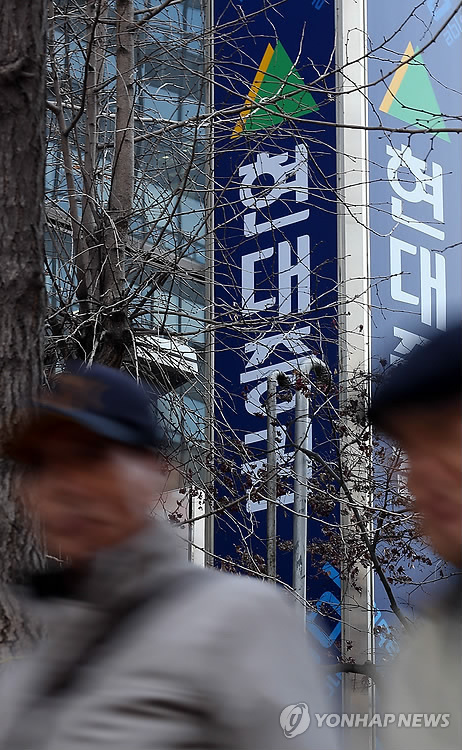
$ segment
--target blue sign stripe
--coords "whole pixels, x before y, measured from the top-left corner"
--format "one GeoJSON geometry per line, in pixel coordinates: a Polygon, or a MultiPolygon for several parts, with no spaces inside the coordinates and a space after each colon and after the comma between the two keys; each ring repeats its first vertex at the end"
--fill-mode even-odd
{"type": "MultiPolygon", "coordinates": [[[[217,500],[224,505],[239,497],[241,502],[216,517],[215,551],[219,559],[239,562],[244,567],[265,569],[266,503],[264,487],[266,464],[266,380],[275,369],[290,376],[310,352],[323,357],[335,371],[337,359],[336,292],[337,254],[335,184],[335,129],[322,125],[335,120],[335,105],[326,93],[335,80],[320,76],[319,70],[328,70],[334,45],[334,5],[317,0],[307,4],[289,0],[265,8],[256,0],[246,0],[238,6],[219,0],[215,4],[216,41],[215,105],[223,113],[215,128],[216,243],[215,252],[216,386],[216,435],[219,458],[219,477],[216,487],[217,500]]],[[[278,522],[278,576],[291,585],[292,557],[291,553],[293,486],[292,470],[294,404],[292,394],[278,400],[280,472],[278,522]]],[[[312,562],[307,597],[315,601],[327,592],[335,592],[335,583],[312,562]]],[[[318,445],[325,426],[315,422],[311,441],[318,445]]],[[[322,535],[322,526],[315,520],[309,523],[311,539],[322,535]]],[[[328,645],[338,641],[338,632],[328,645]]]]}
{"type": "MultiPolygon", "coordinates": [[[[459,135],[441,132],[458,124],[454,117],[460,115],[460,93],[462,85],[461,44],[462,29],[457,15],[439,36],[437,32],[456,6],[455,0],[429,0],[415,12],[415,2],[392,0],[384,5],[369,0],[368,35],[372,52],[369,61],[369,82],[379,82],[369,88],[370,104],[369,125],[386,127],[387,132],[369,131],[372,304],[372,354],[374,371],[380,375],[407,355],[413,347],[427,340],[439,330],[443,330],[462,315],[461,277],[462,203],[462,143],[459,135]],[[391,132],[393,128],[407,129],[415,134],[391,132]],[[425,47],[434,36],[437,41],[425,47]],[[433,128],[436,133],[420,132],[433,128]]],[[[422,566],[422,570],[408,568],[403,560],[403,572],[415,583],[398,587],[395,592],[403,607],[416,605],[416,592],[424,589],[414,585],[436,577],[429,566],[422,566]]],[[[377,580],[376,596],[379,607],[385,612],[390,607],[381,585],[377,580]]],[[[387,614],[388,624],[399,625],[393,615],[387,614]]],[[[381,483],[380,468],[376,467],[377,483],[381,483]]]]}

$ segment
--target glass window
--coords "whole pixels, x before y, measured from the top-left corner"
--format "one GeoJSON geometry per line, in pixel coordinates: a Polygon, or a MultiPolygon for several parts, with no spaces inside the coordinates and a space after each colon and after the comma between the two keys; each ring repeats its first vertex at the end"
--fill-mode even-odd
{"type": "Polygon", "coordinates": [[[72,260],[72,239],[70,231],[55,227],[50,223],[45,233],[46,273],[45,277],[49,303],[52,308],[64,307],[74,303],[76,282],[75,270],[72,260]]]}

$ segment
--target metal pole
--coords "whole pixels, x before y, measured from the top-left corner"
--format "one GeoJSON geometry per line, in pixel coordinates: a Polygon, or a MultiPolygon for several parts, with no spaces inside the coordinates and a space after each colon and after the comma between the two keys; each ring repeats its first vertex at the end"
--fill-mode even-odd
{"type": "Polygon", "coordinates": [[[326,388],[330,387],[331,375],[328,367],[323,361],[313,356],[301,362],[299,369],[302,381],[306,384],[306,388],[297,389],[295,397],[295,417],[294,436],[295,452],[294,475],[293,560],[293,587],[297,602],[305,625],[306,625],[306,584],[308,515],[307,498],[307,484],[309,465],[309,459],[305,451],[309,450],[310,442],[309,395],[305,392],[309,386],[309,375],[313,371],[326,388]]]}
{"type": "Polygon", "coordinates": [[[278,372],[274,372],[268,376],[267,383],[267,465],[266,484],[267,506],[267,574],[270,579],[276,582],[276,545],[277,523],[277,435],[277,416],[276,409],[277,403],[276,399],[278,380],[278,372]]]}
{"type": "MultiPolygon", "coordinates": [[[[339,405],[342,410],[355,398],[362,409],[366,407],[364,395],[356,385],[356,375],[361,373],[360,380],[371,371],[371,294],[369,192],[368,131],[368,100],[362,95],[368,82],[367,67],[364,63],[368,53],[367,0],[336,0],[336,85],[340,95],[336,97],[337,121],[346,127],[339,127],[337,141],[337,159],[338,189],[341,196],[338,213],[338,316],[339,338],[339,405]]],[[[371,566],[358,563],[355,582],[351,581],[348,569],[342,569],[341,613],[342,625],[342,656],[345,661],[360,663],[375,661],[374,612],[374,575],[371,566]]],[[[354,436],[362,435],[362,427],[347,417],[347,437],[340,440],[340,450],[345,462],[354,461],[356,477],[365,477],[360,489],[349,481],[349,488],[364,519],[373,500],[366,480],[370,469],[370,455],[353,455],[355,441],[354,436]]],[[[342,680],[343,710],[346,714],[374,714],[374,691],[371,681],[345,673],[342,680]]],[[[372,750],[375,746],[374,728],[356,727],[345,733],[345,750],[372,750]]],[[[357,535],[357,526],[348,503],[341,507],[340,521],[342,537],[346,544],[357,535]]]]}
{"type": "MultiPolygon", "coordinates": [[[[295,416],[294,439],[295,446],[294,485],[293,548],[293,587],[298,606],[305,622],[306,618],[305,602],[306,598],[306,558],[307,536],[307,490],[308,456],[302,451],[309,448],[309,399],[303,389],[297,389],[295,397],[295,416]]],[[[301,364],[300,372],[303,379],[307,378],[312,368],[311,360],[301,364]]]]}

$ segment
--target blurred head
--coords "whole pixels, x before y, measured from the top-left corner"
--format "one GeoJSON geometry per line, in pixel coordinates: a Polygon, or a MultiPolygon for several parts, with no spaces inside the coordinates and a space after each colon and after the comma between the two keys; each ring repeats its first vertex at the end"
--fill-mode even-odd
{"type": "Polygon", "coordinates": [[[148,513],[154,498],[160,494],[165,483],[165,465],[161,458],[146,451],[102,438],[78,425],[65,422],[54,424],[40,441],[35,460],[24,474],[22,495],[29,510],[39,516],[48,551],[62,558],[69,558],[76,564],[83,563],[95,555],[100,549],[119,544],[142,528],[148,518],[148,513]]]}
{"type": "Polygon", "coordinates": [[[423,532],[439,555],[458,566],[462,566],[462,407],[460,401],[454,401],[434,407],[417,408],[399,413],[390,413],[387,421],[390,434],[396,438],[407,456],[408,474],[408,487],[414,498],[416,510],[421,515],[423,532]]]}
{"type": "Polygon", "coordinates": [[[397,440],[407,456],[409,490],[414,497],[416,509],[421,515],[423,532],[429,539],[436,552],[448,561],[458,566],[462,566],[462,327],[457,327],[437,337],[427,345],[414,350],[404,364],[395,367],[374,398],[370,412],[372,422],[397,440]]]}
{"type": "Polygon", "coordinates": [[[26,505],[39,516],[49,551],[78,563],[88,560],[100,549],[120,543],[133,534],[147,522],[148,510],[165,485],[165,463],[160,454],[162,445],[148,392],[128,375],[99,365],[87,368],[80,363],[74,363],[54,380],[51,389],[43,392],[32,410],[28,412],[8,443],[7,453],[27,467],[23,481],[23,494],[26,505]]]}

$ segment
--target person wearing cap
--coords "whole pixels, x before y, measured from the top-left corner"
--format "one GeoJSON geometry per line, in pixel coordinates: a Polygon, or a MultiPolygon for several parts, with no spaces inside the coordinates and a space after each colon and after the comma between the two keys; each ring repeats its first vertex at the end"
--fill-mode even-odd
{"type": "MultiPolygon", "coordinates": [[[[462,567],[462,327],[458,326],[434,338],[431,342],[412,351],[405,362],[394,367],[372,401],[370,415],[372,423],[397,441],[407,456],[408,486],[421,519],[422,530],[437,554],[461,571],[462,567]]],[[[386,750],[460,750],[462,746],[462,598],[461,577],[455,574],[452,589],[414,629],[390,669],[386,698],[381,703],[384,713],[414,715],[413,726],[407,728],[390,722],[384,736],[386,750]]]]}
{"type": "Polygon", "coordinates": [[[88,368],[74,367],[58,376],[11,438],[6,450],[24,466],[23,499],[41,521],[48,554],[64,562],[30,579],[30,596],[44,619],[48,636],[34,653],[16,662],[5,672],[0,698],[0,750],[168,750],[179,749],[280,750],[285,747],[333,750],[334,743],[328,729],[308,728],[304,704],[321,713],[326,712],[321,679],[317,674],[305,636],[285,596],[273,585],[187,564],[173,532],[162,520],[149,518],[149,510],[164,484],[163,441],[154,423],[148,393],[126,374],[96,365],[88,368]],[[280,714],[285,708],[286,715],[281,729],[280,714]]]}

